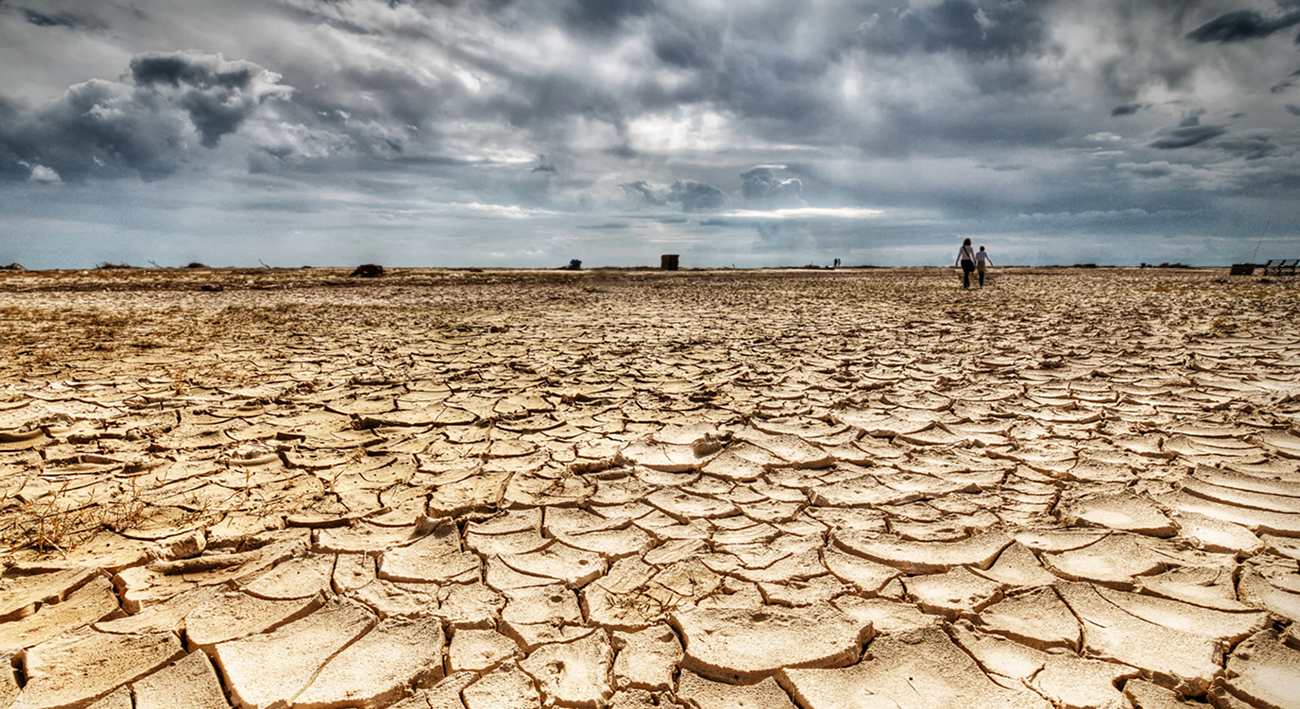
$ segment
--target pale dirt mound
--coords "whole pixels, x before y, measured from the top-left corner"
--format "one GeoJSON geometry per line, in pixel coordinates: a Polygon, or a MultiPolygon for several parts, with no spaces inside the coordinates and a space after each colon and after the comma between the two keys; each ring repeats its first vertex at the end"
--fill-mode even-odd
{"type": "Polygon", "coordinates": [[[1299,288],[1192,270],[998,270],[984,291],[963,292],[951,270],[713,272],[396,270],[369,281],[331,269],[165,271],[109,268],[77,273],[10,273],[0,280],[0,656],[0,706],[116,709],[536,707],[1115,707],[1300,706],[1300,365],[1299,288]]]}

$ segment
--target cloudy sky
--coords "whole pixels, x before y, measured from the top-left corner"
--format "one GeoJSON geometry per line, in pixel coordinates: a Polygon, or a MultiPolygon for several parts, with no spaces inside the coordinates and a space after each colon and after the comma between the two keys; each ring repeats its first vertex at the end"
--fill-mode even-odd
{"type": "Polygon", "coordinates": [[[0,0],[0,261],[35,268],[77,268],[101,262],[228,265],[559,266],[576,257],[589,266],[658,265],[660,254],[681,253],[683,266],[766,266],[815,264],[936,265],[951,263],[962,237],[987,245],[997,264],[1179,262],[1204,266],[1300,255],[1300,0],[0,0]]]}

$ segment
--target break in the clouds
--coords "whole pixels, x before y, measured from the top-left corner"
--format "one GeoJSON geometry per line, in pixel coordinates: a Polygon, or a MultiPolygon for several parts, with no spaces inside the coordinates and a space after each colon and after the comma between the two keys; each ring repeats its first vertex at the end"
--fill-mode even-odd
{"type": "Polygon", "coordinates": [[[700,0],[2,0],[0,9],[0,260],[36,267],[83,266],[97,261],[310,264],[476,265],[651,264],[666,252],[693,266],[829,263],[944,264],[965,236],[986,244],[999,263],[1152,262],[1224,263],[1300,252],[1300,217],[1292,206],[1300,178],[1300,43],[1300,4],[1292,0],[834,0],[815,3],[700,0]]]}

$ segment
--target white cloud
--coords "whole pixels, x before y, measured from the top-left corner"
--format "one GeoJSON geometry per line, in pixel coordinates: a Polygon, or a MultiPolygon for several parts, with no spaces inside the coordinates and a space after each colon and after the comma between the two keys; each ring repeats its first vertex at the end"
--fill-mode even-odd
{"type": "Polygon", "coordinates": [[[514,205],[487,204],[472,202],[470,203],[452,203],[445,205],[448,212],[468,217],[479,216],[488,216],[499,217],[514,220],[521,220],[533,217],[554,215],[558,212],[541,209],[529,209],[514,205]]]}
{"type": "Polygon", "coordinates": [[[31,165],[31,173],[28,180],[32,182],[51,184],[61,183],[62,181],[57,172],[53,169],[39,164],[31,165]]]}
{"type": "Polygon", "coordinates": [[[830,219],[870,219],[879,217],[884,214],[884,210],[874,209],[845,207],[841,208],[801,207],[767,210],[733,210],[719,213],[715,216],[748,219],[772,219],[776,220],[825,218],[830,219]]]}

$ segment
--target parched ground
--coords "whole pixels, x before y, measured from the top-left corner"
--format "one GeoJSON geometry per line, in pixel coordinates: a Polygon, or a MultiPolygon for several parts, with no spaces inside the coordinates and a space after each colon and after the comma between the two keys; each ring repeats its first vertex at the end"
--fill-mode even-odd
{"type": "Polygon", "coordinates": [[[963,292],[952,269],[584,272],[400,270],[364,281],[337,270],[145,270],[0,274],[0,707],[195,708],[801,707],[830,708],[1300,706],[1300,284],[1294,279],[1227,278],[1221,270],[997,269],[988,289],[963,292]]]}

